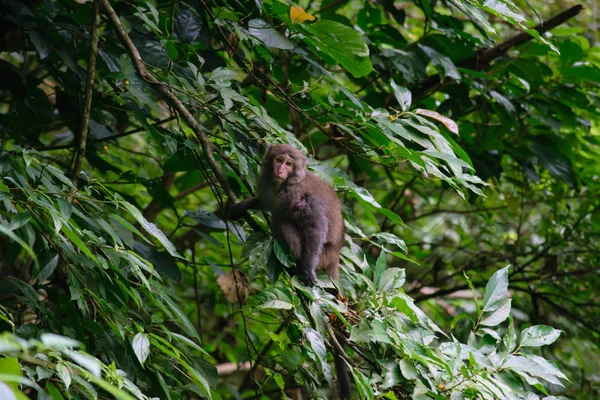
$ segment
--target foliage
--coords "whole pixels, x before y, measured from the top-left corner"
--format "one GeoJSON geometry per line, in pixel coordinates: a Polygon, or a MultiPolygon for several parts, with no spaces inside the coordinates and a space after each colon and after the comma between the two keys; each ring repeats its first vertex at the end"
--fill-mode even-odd
{"type": "Polygon", "coordinates": [[[513,1],[337,1],[305,2],[111,1],[0,1],[0,125],[3,137],[0,167],[0,330],[0,398],[81,398],[241,398],[304,395],[333,397],[332,351],[344,347],[358,398],[537,398],[550,393],[597,398],[594,379],[600,360],[597,349],[597,279],[599,212],[597,108],[600,60],[592,38],[584,35],[585,27],[564,25],[542,34],[530,28],[539,18],[531,1],[520,10],[513,1]],[[291,143],[311,155],[310,169],[333,185],[343,201],[347,231],[339,298],[321,288],[306,288],[287,272],[294,262],[270,236],[267,216],[257,213],[240,225],[220,218],[225,202],[252,195],[267,143],[291,143]],[[499,42],[523,30],[528,32],[520,42],[499,42]],[[101,34],[97,50],[92,39],[95,26],[101,34]],[[227,281],[236,284],[232,294],[222,290],[227,281]],[[96,27],[94,2],[103,13],[96,27]],[[86,157],[81,171],[75,159],[86,157]],[[487,283],[483,297],[476,291],[487,283]]]}

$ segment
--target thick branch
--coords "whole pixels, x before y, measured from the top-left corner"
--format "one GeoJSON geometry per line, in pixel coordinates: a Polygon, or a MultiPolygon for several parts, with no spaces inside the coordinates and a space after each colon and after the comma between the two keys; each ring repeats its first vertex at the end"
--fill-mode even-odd
{"type": "Polygon", "coordinates": [[[84,105],[78,132],[76,137],[80,140],[77,145],[77,152],[71,179],[76,186],[80,176],[86,147],[89,128],[89,119],[91,111],[91,105],[95,75],[99,36],[98,29],[100,22],[100,0],[94,0],[94,17],[91,32],[89,58],[87,68],[87,78],[84,99],[84,105]]]}
{"type": "Polygon", "coordinates": [[[183,119],[193,130],[203,150],[205,156],[217,180],[227,195],[234,202],[238,202],[237,198],[227,183],[225,177],[219,167],[213,156],[213,147],[207,136],[193,116],[180,100],[147,69],[137,49],[121,23],[120,19],[110,4],[108,0],[101,0],[104,8],[121,42],[129,54],[135,68],[139,74],[168,104],[174,108],[183,119]]]}
{"type": "MultiPolygon", "coordinates": [[[[457,66],[474,70],[479,71],[487,68],[492,61],[505,55],[510,49],[532,40],[533,36],[526,32],[521,32],[498,45],[489,49],[482,50],[478,52],[472,57],[458,64],[457,66]]],[[[533,28],[541,35],[562,24],[577,15],[583,9],[583,5],[576,5],[538,25],[533,28]]],[[[413,104],[425,98],[431,94],[439,90],[444,84],[441,80],[440,75],[435,75],[427,78],[417,87],[412,90],[413,104]]]]}
{"type": "MultiPolygon", "coordinates": [[[[96,143],[109,141],[132,135],[139,132],[146,130],[146,127],[140,127],[128,131],[98,139],[92,140],[92,143],[96,143]]],[[[41,151],[47,151],[65,149],[71,148],[76,146],[75,142],[62,145],[46,146],[34,146],[34,149],[41,151]]],[[[173,116],[155,122],[150,125],[153,126],[157,126],[175,119],[177,118],[173,116]]]]}

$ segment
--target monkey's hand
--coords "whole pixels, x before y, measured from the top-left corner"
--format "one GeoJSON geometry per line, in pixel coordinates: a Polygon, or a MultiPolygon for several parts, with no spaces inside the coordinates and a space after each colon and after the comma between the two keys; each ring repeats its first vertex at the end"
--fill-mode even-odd
{"type": "Polygon", "coordinates": [[[260,201],[258,197],[254,198],[245,200],[241,202],[235,204],[229,207],[226,212],[226,217],[230,220],[237,220],[243,218],[247,210],[252,209],[256,209],[260,208],[260,201]]]}
{"type": "Polygon", "coordinates": [[[300,271],[301,271],[300,275],[300,278],[305,285],[311,287],[315,285],[317,281],[317,279],[315,271],[313,271],[307,268],[302,268],[301,266],[300,271]]]}
{"type": "Polygon", "coordinates": [[[239,203],[234,204],[227,208],[225,215],[227,219],[232,220],[236,220],[241,219],[244,215],[246,211],[246,206],[245,208],[243,202],[241,202],[239,203]]]}

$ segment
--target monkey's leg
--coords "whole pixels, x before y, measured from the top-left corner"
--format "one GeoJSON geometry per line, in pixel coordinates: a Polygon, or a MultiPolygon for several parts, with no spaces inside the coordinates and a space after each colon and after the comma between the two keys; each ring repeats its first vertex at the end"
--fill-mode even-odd
{"type": "Polygon", "coordinates": [[[319,268],[324,270],[325,272],[332,280],[337,281],[339,280],[339,251],[330,243],[326,243],[323,248],[319,260],[319,268]]]}
{"type": "Polygon", "coordinates": [[[296,260],[300,260],[302,245],[301,236],[299,231],[294,225],[287,221],[283,221],[278,228],[279,228],[279,237],[276,236],[276,238],[284,240],[288,245],[292,254],[296,260]]]}
{"type": "Polygon", "coordinates": [[[325,242],[327,238],[328,226],[326,217],[323,215],[307,215],[305,223],[300,229],[302,248],[300,257],[297,260],[299,273],[302,281],[308,286],[313,286],[316,282],[316,270],[319,264],[319,259],[325,242]]]}

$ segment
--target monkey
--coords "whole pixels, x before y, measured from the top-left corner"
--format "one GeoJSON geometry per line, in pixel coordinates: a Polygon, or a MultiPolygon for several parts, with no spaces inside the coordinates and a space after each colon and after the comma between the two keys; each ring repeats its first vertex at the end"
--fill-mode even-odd
{"type": "Polygon", "coordinates": [[[317,280],[316,269],[322,269],[333,280],[339,280],[339,255],[344,242],[344,222],[342,214],[342,205],[335,192],[327,183],[306,169],[305,164],[307,159],[301,152],[287,144],[277,144],[270,147],[263,161],[256,197],[237,203],[229,209],[228,215],[233,219],[240,219],[248,209],[260,209],[271,212],[272,217],[271,230],[276,240],[285,242],[296,260],[298,276],[306,286],[314,286],[317,280]]]}
{"type": "MultiPolygon", "coordinates": [[[[316,270],[321,269],[334,281],[339,281],[339,255],[344,243],[344,222],[341,203],[332,187],[315,175],[308,171],[305,166],[307,159],[300,151],[287,144],[278,144],[270,146],[262,164],[256,197],[245,200],[232,206],[226,214],[232,219],[240,219],[248,209],[260,209],[271,212],[271,230],[276,240],[285,242],[296,260],[296,268],[300,278],[305,285],[313,286],[317,283],[316,270]]],[[[336,351],[334,355],[335,366],[340,390],[340,397],[344,400],[351,398],[350,379],[347,366],[341,355],[336,351]]]]}

